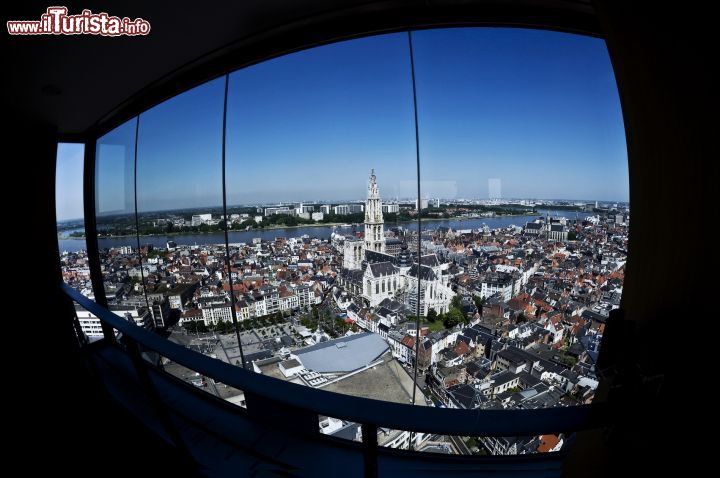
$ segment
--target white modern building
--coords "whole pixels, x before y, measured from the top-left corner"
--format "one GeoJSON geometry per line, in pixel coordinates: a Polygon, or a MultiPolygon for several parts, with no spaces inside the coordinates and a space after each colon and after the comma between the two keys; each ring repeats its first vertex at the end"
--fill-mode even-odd
{"type": "Polygon", "coordinates": [[[333,211],[335,215],[346,215],[350,214],[350,209],[348,205],[338,205],[333,207],[333,211]]]}
{"type": "Polygon", "coordinates": [[[392,204],[382,204],[381,208],[383,213],[398,213],[399,211],[399,204],[394,203],[392,204]]]}
{"type": "Polygon", "coordinates": [[[214,325],[221,321],[232,321],[231,305],[227,304],[212,304],[202,308],[203,323],[204,322],[206,326],[214,325]]]}
{"type": "Polygon", "coordinates": [[[289,215],[293,212],[292,211],[289,207],[285,206],[282,206],[278,207],[269,207],[264,209],[264,216],[268,216],[280,214],[283,215],[289,215]]]}
{"type": "Polygon", "coordinates": [[[487,273],[481,280],[481,289],[480,298],[487,298],[497,293],[499,293],[504,301],[509,301],[513,297],[515,289],[514,284],[515,280],[512,274],[503,272],[487,273]]]}
{"type": "Polygon", "coordinates": [[[95,316],[91,313],[77,304],[75,308],[81,329],[86,336],[90,339],[103,337],[103,334],[100,319],[95,316]]]}
{"type": "Polygon", "coordinates": [[[192,215],[191,220],[191,226],[195,227],[209,222],[212,221],[212,215],[210,214],[195,214],[197,215],[192,215]]]}

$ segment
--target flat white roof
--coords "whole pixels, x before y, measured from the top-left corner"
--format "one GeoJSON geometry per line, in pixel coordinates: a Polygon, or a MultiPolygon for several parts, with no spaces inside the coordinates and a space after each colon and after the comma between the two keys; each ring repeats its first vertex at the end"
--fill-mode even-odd
{"type": "Polygon", "coordinates": [[[294,352],[307,369],[322,373],[330,373],[334,372],[347,373],[354,371],[366,366],[375,361],[389,349],[389,346],[379,335],[369,332],[347,336],[313,345],[294,352]]]}

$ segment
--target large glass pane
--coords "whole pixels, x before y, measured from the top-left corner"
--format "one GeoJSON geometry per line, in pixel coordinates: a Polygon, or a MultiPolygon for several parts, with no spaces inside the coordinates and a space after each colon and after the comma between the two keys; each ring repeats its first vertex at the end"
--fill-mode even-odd
{"type": "MultiPolygon", "coordinates": [[[[623,124],[616,86],[606,48],[603,40],[555,32],[514,29],[478,28],[413,32],[421,142],[422,178],[423,253],[433,252],[451,265],[441,273],[455,293],[444,313],[423,312],[430,333],[423,339],[421,365],[428,390],[438,406],[461,408],[539,408],[589,403],[599,382],[593,362],[608,313],[619,305],[627,249],[628,197],[628,173],[623,124]]],[[[497,440],[474,437],[468,448],[493,453],[513,453],[512,446],[555,449],[562,440],[551,440],[555,445],[541,445],[542,437],[497,440]]]]}
{"type": "Polygon", "coordinates": [[[90,278],[85,237],[83,195],[84,145],[71,143],[58,143],[56,167],[56,211],[58,242],[63,280],[68,284],[88,297],[94,298],[90,278]]]}
{"type": "MultiPolygon", "coordinates": [[[[222,139],[225,79],[221,78],[197,87],[162,103],[141,114],[139,119],[137,161],[137,204],[140,250],[144,266],[147,297],[156,328],[166,328],[186,320],[202,328],[228,324],[231,319],[229,297],[226,287],[225,247],[222,193],[222,139]]],[[[181,333],[175,333],[170,337],[207,351],[208,337],[197,340],[181,333]]]]}
{"type": "Polygon", "coordinates": [[[96,209],[98,241],[104,287],[109,309],[119,315],[149,328],[153,327],[151,321],[147,319],[149,311],[143,287],[143,277],[148,273],[143,268],[138,250],[137,233],[135,213],[135,144],[137,121],[136,117],[98,139],[96,146],[96,209]]]}
{"type": "MultiPolygon", "coordinates": [[[[406,331],[416,329],[408,323],[408,288],[410,266],[415,259],[408,221],[417,197],[417,174],[409,51],[406,34],[391,34],[333,44],[278,58],[231,74],[228,94],[226,171],[232,271],[236,276],[237,311],[243,328],[241,339],[248,368],[272,377],[335,392],[410,404],[414,389],[409,366],[413,360],[406,331]],[[395,342],[388,338],[389,331],[403,331],[395,342]]],[[[321,416],[321,430],[340,430],[352,440],[356,437],[352,424],[321,416]]],[[[231,363],[240,364],[232,343],[222,344],[231,363]]],[[[426,405],[422,393],[416,392],[416,403],[426,405]]]]}

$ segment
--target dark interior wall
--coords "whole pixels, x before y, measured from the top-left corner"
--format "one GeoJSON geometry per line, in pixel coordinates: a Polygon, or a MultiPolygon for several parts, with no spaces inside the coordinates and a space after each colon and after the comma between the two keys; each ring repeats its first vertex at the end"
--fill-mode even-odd
{"type": "MultiPolygon", "coordinates": [[[[72,456],[65,457],[41,444],[62,443],[69,431],[79,424],[86,409],[82,404],[85,399],[80,393],[85,379],[78,349],[74,342],[72,323],[72,306],[57,285],[61,279],[55,224],[55,160],[57,149],[57,127],[17,111],[12,116],[4,143],[7,165],[13,169],[5,177],[6,185],[3,205],[7,211],[15,210],[28,220],[8,221],[6,232],[12,238],[7,242],[12,244],[5,259],[17,272],[6,284],[4,300],[15,304],[7,317],[8,340],[3,348],[5,368],[17,393],[9,393],[10,409],[26,418],[13,434],[13,445],[20,454],[41,449],[60,466],[69,467],[73,461],[72,456]],[[60,377],[68,381],[62,387],[60,377]]],[[[30,463],[27,470],[35,470],[30,463]]]]}
{"type": "Polygon", "coordinates": [[[49,468],[71,472],[76,476],[98,476],[108,472],[121,475],[153,475],[198,476],[196,470],[174,449],[147,429],[124,408],[110,399],[86,362],[74,336],[72,322],[74,307],[58,286],[61,281],[55,211],[55,174],[58,134],[55,126],[28,116],[18,110],[11,118],[4,143],[8,167],[5,171],[6,189],[4,208],[23,220],[9,223],[6,232],[10,237],[6,261],[16,272],[7,282],[4,300],[7,304],[5,345],[2,349],[4,370],[8,377],[8,413],[14,417],[8,435],[12,437],[8,455],[29,458],[18,462],[27,473],[44,472],[49,468]]]}
{"type": "MultiPolygon", "coordinates": [[[[713,158],[717,158],[717,147],[712,135],[710,101],[715,95],[709,70],[710,60],[714,55],[712,29],[695,11],[674,5],[642,1],[629,2],[599,0],[595,2],[601,27],[604,31],[618,84],[626,130],[629,165],[631,214],[629,251],[621,313],[611,318],[604,339],[600,362],[609,379],[601,383],[602,393],[614,406],[614,427],[602,436],[589,434],[568,462],[568,473],[574,475],[608,476],[613,473],[660,473],[677,463],[689,470],[699,469],[699,463],[688,458],[688,449],[700,445],[686,434],[695,399],[678,388],[669,375],[672,363],[679,365],[701,348],[690,346],[687,353],[676,346],[699,333],[692,324],[701,324],[706,312],[695,300],[708,296],[709,275],[708,262],[697,255],[710,220],[708,179],[718,174],[713,158]]],[[[686,379],[697,386],[691,379],[693,367],[688,365],[686,379]]],[[[702,386],[693,390],[701,393],[702,386]]]]}
{"type": "Polygon", "coordinates": [[[603,2],[598,2],[599,19],[607,32],[607,43],[618,82],[626,129],[630,172],[631,234],[629,267],[625,284],[626,290],[639,293],[623,294],[623,305],[628,319],[638,322],[655,321],[685,307],[687,297],[681,293],[684,288],[699,285],[693,278],[698,278],[696,263],[682,245],[684,239],[672,230],[702,224],[698,221],[705,214],[702,178],[712,172],[711,150],[718,151],[710,134],[710,101],[714,94],[709,71],[711,58],[717,55],[711,48],[710,30],[703,31],[702,25],[685,20],[688,13],[676,8],[654,6],[649,2],[603,2]]]}

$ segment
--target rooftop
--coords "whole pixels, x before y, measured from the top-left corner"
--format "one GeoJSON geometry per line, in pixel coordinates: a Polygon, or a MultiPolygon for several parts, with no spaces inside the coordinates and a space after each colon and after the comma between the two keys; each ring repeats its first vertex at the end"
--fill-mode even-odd
{"type": "MultiPolygon", "coordinates": [[[[389,355],[384,357],[383,362],[365,370],[347,377],[323,387],[322,390],[371,399],[400,403],[411,403],[413,380],[398,362],[389,355]]],[[[426,406],[424,396],[418,387],[416,391],[415,404],[426,406]]]]}
{"type": "Polygon", "coordinates": [[[294,352],[307,369],[322,373],[346,373],[354,371],[366,366],[376,360],[388,350],[389,346],[379,335],[372,333],[362,333],[327,341],[304,348],[294,352]]]}

